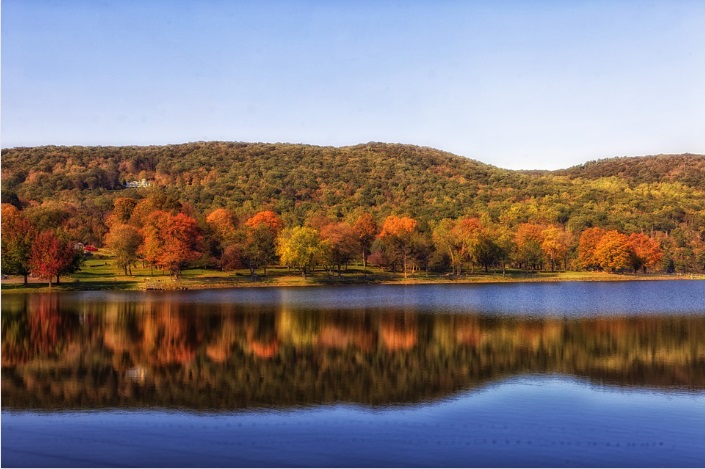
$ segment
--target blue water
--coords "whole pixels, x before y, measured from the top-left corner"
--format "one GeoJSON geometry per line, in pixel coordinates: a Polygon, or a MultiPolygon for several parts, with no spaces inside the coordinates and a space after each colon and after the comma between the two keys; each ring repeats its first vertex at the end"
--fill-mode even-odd
{"type": "Polygon", "coordinates": [[[705,463],[705,394],[662,394],[590,386],[570,378],[530,376],[430,404],[377,408],[337,405],[294,409],[215,413],[152,410],[55,413],[3,412],[2,466],[61,466],[262,467],[309,466],[320,467],[424,467],[573,466],[702,467],[705,463]]]}
{"type": "Polygon", "coordinates": [[[182,304],[233,304],[305,309],[369,309],[406,308],[412,311],[447,313],[471,313],[503,315],[566,316],[571,317],[625,315],[705,314],[705,280],[675,280],[671,281],[576,282],[471,284],[335,286],[331,287],[250,288],[223,290],[207,290],[184,292],[81,292],[65,295],[87,303],[98,302],[173,301],[182,304]]]}

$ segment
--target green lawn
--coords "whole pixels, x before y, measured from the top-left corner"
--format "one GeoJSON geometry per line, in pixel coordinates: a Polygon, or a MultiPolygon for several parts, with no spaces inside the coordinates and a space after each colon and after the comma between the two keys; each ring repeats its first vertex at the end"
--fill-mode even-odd
{"type": "Polygon", "coordinates": [[[375,266],[363,269],[361,265],[350,266],[339,278],[336,272],[328,273],[320,269],[303,278],[297,271],[281,267],[269,267],[265,276],[262,270],[258,270],[256,276],[251,276],[249,270],[226,272],[204,269],[190,269],[183,271],[179,279],[173,279],[169,274],[140,265],[132,269],[132,275],[126,275],[116,267],[108,252],[100,250],[87,260],[79,271],[69,276],[62,277],[60,285],[54,284],[50,289],[47,282],[31,279],[28,286],[22,285],[22,278],[14,276],[2,281],[2,292],[68,291],[75,290],[139,290],[150,289],[167,290],[269,286],[300,286],[380,283],[464,283],[558,281],[595,281],[678,278],[696,278],[705,279],[704,275],[690,275],[684,276],[653,274],[640,274],[636,276],[629,274],[614,274],[602,272],[529,272],[517,270],[509,270],[504,274],[497,272],[466,271],[460,277],[446,274],[419,272],[410,273],[405,280],[403,273],[386,271],[375,266]]]}

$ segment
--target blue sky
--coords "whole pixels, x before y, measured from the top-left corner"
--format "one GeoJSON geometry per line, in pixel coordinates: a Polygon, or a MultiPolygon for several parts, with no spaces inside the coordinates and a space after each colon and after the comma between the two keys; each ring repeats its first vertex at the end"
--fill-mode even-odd
{"type": "Polygon", "coordinates": [[[431,146],[508,169],[556,169],[603,157],[705,151],[705,1],[681,1],[341,1],[220,1],[96,0],[74,1],[2,0],[2,147],[45,145],[146,145],[208,140],[283,142],[341,146],[373,141],[394,142],[431,146]]]}

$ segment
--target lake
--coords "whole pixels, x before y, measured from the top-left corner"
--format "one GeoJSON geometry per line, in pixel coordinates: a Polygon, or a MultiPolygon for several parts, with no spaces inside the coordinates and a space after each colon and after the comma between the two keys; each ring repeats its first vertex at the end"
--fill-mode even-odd
{"type": "Polygon", "coordinates": [[[463,285],[385,285],[164,292],[80,292],[44,294],[2,296],[2,466],[282,467],[286,466],[367,467],[578,466],[703,467],[705,459],[705,281],[583,282],[463,285]]]}

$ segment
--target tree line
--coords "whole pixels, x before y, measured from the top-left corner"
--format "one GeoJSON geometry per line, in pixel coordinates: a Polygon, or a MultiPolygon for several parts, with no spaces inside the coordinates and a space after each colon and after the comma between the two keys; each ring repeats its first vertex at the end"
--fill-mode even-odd
{"type": "MultiPolygon", "coordinates": [[[[380,266],[407,276],[416,271],[447,273],[456,276],[467,272],[514,269],[529,271],[550,270],[599,270],[613,272],[692,271],[705,269],[705,243],[698,235],[688,240],[685,249],[674,242],[674,237],[663,234],[627,233],[595,227],[577,233],[556,224],[520,223],[516,228],[475,217],[447,218],[425,224],[410,216],[390,215],[380,221],[366,211],[346,219],[336,219],[320,215],[309,218],[301,225],[288,224],[273,210],[262,210],[240,220],[232,210],[218,208],[204,215],[197,213],[188,205],[154,192],[142,199],[122,197],[115,199],[103,244],[112,252],[116,266],[129,276],[137,264],[178,277],[184,268],[196,266],[230,271],[247,268],[253,277],[259,270],[266,275],[267,267],[275,265],[287,266],[305,276],[317,268],[339,277],[350,263],[380,266]]],[[[31,273],[42,279],[59,282],[60,276],[74,272],[80,267],[84,246],[71,230],[69,218],[57,227],[40,229],[23,212],[10,204],[2,204],[2,267],[4,273],[27,276],[31,273]]]]}

